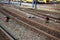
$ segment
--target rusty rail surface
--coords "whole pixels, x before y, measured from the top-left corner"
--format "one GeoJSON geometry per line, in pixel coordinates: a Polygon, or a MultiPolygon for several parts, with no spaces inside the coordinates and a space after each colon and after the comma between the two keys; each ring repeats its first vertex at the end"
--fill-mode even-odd
{"type": "Polygon", "coordinates": [[[0,28],[0,40],[10,40],[10,39],[0,28]]]}
{"type": "Polygon", "coordinates": [[[15,40],[4,28],[0,25],[0,40],[15,40]]]}
{"type": "Polygon", "coordinates": [[[50,20],[51,20],[55,21],[56,19],[56,22],[60,23],[60,18],[57,18],[49,15],[45,15],[48,14],[53,13],[60,14],[60,13],[52,12],[48,11],[36,10],[28,8],[21,8],[14,5],[15,8],[28,13],[31,14],[35,15],[36,16],[41,17],[45,19],[46,19],[47,16],[49,16],[50,20]],[[46,14],[41,14],[44,13],[46,14]]]}
{"type": "Polygon", "coordinates": [[[13,20],[14,18],[19,24],[23,23],[21,24],[24,25],[33,29],[39,32],[40,33],[42,33],[54,40],[59,40],[60,38],[60,32],[55,29],[50,28],[47,26],[37,22],[25,17],[15,13],[7,10],[3,8],[3,9],[0,10],[2,12],[4,12],[2,13],[12,18],[13,20]],[[19,21],[17,21],[17,20],[18,20],[19,21]],[[21,23],[21,21],[22,21],[22,22],[21,23]]]}
{"type": "MultiPolygon", "coordinates": [[[[32,14],[36,16],[41,17],[45,19],[46,19],[47,16],[49,16],[50,20],[51,20],[55,21],[56,19],[56,22],[60,23],[60,19],[49,15],[43,14],[41,13],[46,13],[46,11],[42,12],[44,11],[40,11],[40,12],[36,10],[28,9],[27,8],[23,9],[20,8],[20,10],[26,12],[30,14],[32,14]]],[[[51,12],[49,13],[48,11],[47,14],[53,13],[51,12]]]]}
{"type": "MultiPolygon", "coordinates": [[[[47,16],[49,16],[49,19],[56,22],[60,23],[60,18],[54,17],[55,16],[45,15],[48,14],[52,13],[55,14],[53,13],[59,14],[60,14],[60,13],[52,12],[48,11],[36,10],[29,8],[21,8],[14,5],[10,5],[13,7],[20,10],[21,11],[26,12],[30,14],[32,14],[36,16],[41,17],[45,19],[46,19],[47,16]],[[45,13],[45,14],[44,15],[44,13],[45,13]]],[[[7,6],[7,5],[6,4],[6,6],[7,6]]],[[[8,6],[9,6],[9,5],[8,4],[8,6]]]]}

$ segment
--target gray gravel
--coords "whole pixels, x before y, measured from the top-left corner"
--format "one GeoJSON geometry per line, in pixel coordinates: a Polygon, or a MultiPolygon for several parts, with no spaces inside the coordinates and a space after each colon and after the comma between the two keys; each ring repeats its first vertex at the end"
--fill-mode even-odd
{"type": "Polygon", "coordinates": [[[14,21],[15,20],[10,19],[8,23],[7,23],[1,20],[4,20],[3,19],[4,18],[6,17],[4,15],[0,13],[0,21],[1,21],[3,22],[0,22],[0,26],[1,24],[6,26],[4,28],[10,33],[18,40],[48,40],[47,37],[43,36],[44,35],[39,35],[39,34],[23,26],[14,21]],[[1,18],[2,18],[2,19],[1,19],[1,18]]]}

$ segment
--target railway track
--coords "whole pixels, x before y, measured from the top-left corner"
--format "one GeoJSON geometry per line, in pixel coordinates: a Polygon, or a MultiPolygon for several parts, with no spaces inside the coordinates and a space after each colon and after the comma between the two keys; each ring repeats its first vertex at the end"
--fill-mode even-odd
{"type": "MultiPolygon", "coordinates": [[[[49,16],[49,18],[51,21],[57,22],[57,23],[60,23],[60,18],[58,17],[57,16],[60,15],[60,13],[54,13],[54,12],[46,12],[46,11],[41,11],[41,12],[39,10],[34,10],[34,9],[21,8],[14,5],[13,5],[16,9],[19,9],[20,11],[43,18],[46,20],[46,17],[49,16]],[[51,16],[51,14],[55,14],[51,16]],[[57,16],[55,16],[56,14],[57,16]],[[49,14],[49,15],[46,15],[49,14]],[[37,12],[36,11],[37,11],[37,12]],[[46,13],[45,12],[46,12],[46,13]],[[57,14],[58,14],[58,15],[57,14]],[[54,16],[55,16],[55,17],[54,16]]],[[[8,5],[9,6],[9,5],[8,5]]],[[[12,5],[11,6],[12,6],[12,5]]]]}
{"type": "MultiPolygon", "coordinates": [[[[41,17],[45,19],[46,19],[47,16],[49,16],[50,20],[55,21],[56,19],[56,22],[60,23],[60,18],[54,17],[55,16],[50,16],[50,13],[52,12],[40,11],[29,9],[21,9],[20,7],[20,10],[26,12],[30,14],[32,14],[36,16],[41,17]],[[45,14],[44,15],[44,13],[45,13],[45,14]]],[[[57,14],[57,13],[56,12],[56,14],[57,14]]]]}
{"type": "Polygon", "coordinates": [[[15,20],[20,24],[21,24],[25,26],[33,29],[40,33],[44,34],[45,35],[51,39],[55,40],[59,40],[60,38],[60,32],[55,29],[50,28],[47,26],[37,22],[25,17],[15,13],[7,10],[3,8],[3,9],[0,10],[2,13],[3,11],[3,15],[4,14],[15,20]]]}
{"type": "Polygon", "coordinates": [[[3,28],[2,27],[1,25],[0,28],[0,40],[13,40],[15,39],[10,36],[12,35],[9,35],[7,31],[3,28]]]}
{"type": "Polygon", "coordinates": [[[40,10],[36,10],[28,8],[22,8],[15,6],[14,5],[15,8],[20,10],[21,11],[26,12],[33,15],[44,18],[45,20],[47,16],[49,16],[50,20],[60,23],[60,18],[54,15],[58,15],[56,14],[60,15],[60,13],[52,12],[44,11],[40,10]],[[55,14],[51,16],[50,14],[55,14]],[[48,14],[49,14],[50,15],[48,15],[48,14]]]}
{"type": "MultiPolygon", "coordinates": [[[[56,23],[56,22],[50,20],[48,24],[46,23],[46,20],[40,17],[40,18],[36,16],[34,16],[35,18],[29,18],[30,19],[38,22],[54,29],[55,29],[59,31],[60,30],[60,26],[59,23],[56,23]]],[[[25,17],[28,18],[28,16],[30,16],[30,15],[28,15],[28,13],[22,11],[19,11],[18,9],[17,10],[15,8],[12,7],[10,8],[10,7],[8,7],[6,8],[9,11],[16,13],[25,17]],[[11,8],[12,8],[12,9],[11,8]],[[8,9],[9,9],[9,10],[8,9]],[[11,11],[12,10],[12,11],[11,11]]],[[[4,7],[5,8],[5,7],[4,7]]]]}

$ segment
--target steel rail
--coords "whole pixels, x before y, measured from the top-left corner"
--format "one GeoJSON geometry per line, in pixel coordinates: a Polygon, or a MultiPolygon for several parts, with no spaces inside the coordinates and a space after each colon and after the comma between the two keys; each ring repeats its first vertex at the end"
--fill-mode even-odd
{"type": "Polygon", "coordinates": [[[60,36],[59,35],[60,35],[60,32],[55,30],[55,29],[50,28],[45,25],[39,23],[7,10],[9,10],[3,9],[3,11],[2,12],[5,11],[6,13],[5,13],[6,15],[10,14],[9,15],[11,15],[18,19],[44,32],[47,34],[50,35],[50,38],[52,36],[52,38],[56,39],[55,38],[57,38],[60,39],[60,36]],[[7,14],[6,14],[7,13],[7,14]]]}
{"type": "MultiPolygon", "coordinates": [[[[0,27],[7,36],[8,37],[9,35],[9,39],[7,38],[9,40],[15,40],[15,38],[8,32],[0,25],[0,27]]],[[[3,33],[2,32],[2,34],[3,34],[3,33]]]]}
{"type": "MultiPolygon", "coordinates": [[[[41,17],[45,19],[46,19],[47,16],[49,16],[50,20],[60,23],[60,19],[49,15],[45,15],[48,14],[52,13],[56,13],[57,14],[56,12],[44,11],[40,10],[36,10],[28,8],[21,8],[14,5],[11,6],[13,6],[17,9],[19,9],[21,11],[28,12],[26,13],[32,14],[36,16],[41,17]],[[41,13],[47,13],[45,14],[43,14],[41,13]]],[[[59,14],[60,14],[59,12],[58,15],[59,14]]]]}
{"type": "MultiPolygon", "coordinates": [[[[45,19],[46,19],[47,16],[49,16],[50,20],[55,21],[56,19],[56,22],[60,23],[60,22],[59,18],[53,17],[49,15],[41,14],[43,13],[38,12],[35,10],[25,9],[27,8],[23,9],[20,8],[20,10],[26,12],[30,14],[32,14],[36,16],[41,17],[45,19]]],[[[48,14],[49,14],[49,13],[48,12],[48,14]]]]}

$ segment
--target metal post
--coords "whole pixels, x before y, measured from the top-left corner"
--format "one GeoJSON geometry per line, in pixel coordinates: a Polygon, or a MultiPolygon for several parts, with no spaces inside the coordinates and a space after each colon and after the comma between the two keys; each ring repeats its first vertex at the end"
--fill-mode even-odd
{"type": "Polygon", "coordinates": [[[32,0],[32,8],[34,8],[34,0],[32,0]]]}
{"type": "Polygon", "coordinates": [[[22,0],[19,0],[19,4],[21,7],[22,0]]]}
{"type": "Polygon", "coordinates": [[[8,4],[9,2],[9,5],[11,0],[9,0],[8,4]]]}
{"type": "Polygon", "coordinates": [[[11,0],[11,5],[12,3],[12,1],[14,0],[11,0]]]}
{"type": "Polygon", "coordinates": [[[56,1],[53,1],[55,7],[56,9],[56,1]]]}
{"type": "Polygon", "coordinates": [[[37,0],[35,0],[35,9],[37,9],[37,0]]]}

